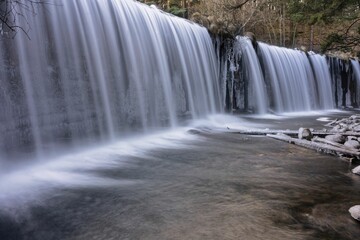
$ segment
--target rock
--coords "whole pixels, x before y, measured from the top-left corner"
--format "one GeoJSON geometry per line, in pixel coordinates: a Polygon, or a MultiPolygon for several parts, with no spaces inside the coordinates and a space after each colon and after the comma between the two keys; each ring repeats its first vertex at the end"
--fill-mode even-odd
{"type": "Polygon", "coordinates": [[[338,132],[341,128],[341,126],[339,125],[335,125],[332,129],[331,131],[336,132],[338,132]]]}
{"type": "Polygon", "coordinates": [[[227,28],[227,30],[230,34],[234,34],[236,30],[236,26],[235,25],[230,23],[227,28]]]}
{"type": "Polygon", "coordinates": [[[349,211],[351,215],[355,220],[360,221],[360,205],[356,205],[352,207],[349,210],[349,211]]]}
{"type": "Polygon", "coordinates": [[[336,119],[327,124],[324,126],[333,126],[337,124],[338,120],[339,119],[336,119]]]}
{"type": "Polygon", "coordinates": [[[346,128],[341,128],[338,132],[340,133],[344,133],[350,129],[346,128]]]}
{"type": "Polygon", "coordinates": [[[324,138],[327,140],[334,142],[343,144],[346,140],[346,139],[343,135],[337,134],[333,134],[335,135],[328,135],[324,138]]]}
{"type": "Polygon", "coordinates": [[[344,145],[344,146],[356,149],[359,149],[360,147],[360,143],[358,141],[354,140],[349,140],[345,142],[344,145]]]}
{"type": "Polygon", "coordinates": [[[307,50],[309,49],[305,46],[300,46],[300,50],[304,51],[305,52],[309,51],[307,50]]]}
{"type": "Polygon", "coordinates": [[[200,20],[202,15],[198,12],[196,12],[191,15],[190,20],[194,21],[195,22],[201,21],[200,20]]]}
{"type": "Polygon", "coordinates": [[[306,128],[300,128],[298,134],[298,138],[301,139],[305,139],[310,141],[313,137],[313,135],[310,129],[306,128]]]}
{"type": "Polygon", "coordinates": [[[255,34],[251,32],[247,32],[243,35],[247,37],[251,40],[251,41],[253,45],[253,46],[256,50],[257,43],[257,40],[255,34]]]}
{"type": "Polygon", "coordinates": [[[219,30],[219,26],[217,24],[213,23],[211,25],[210,23],[209,31],[214,34],[216,34],[214,35],[218,34],[219,30]]]}
{"type": "Polygon", "coordinates": [[[359,175],[360,175],[360,166],[358,166],[352,170],[352,173],[359,175]]]}
{"type": "Polygon", "coordinates": [[[356,140],[358,140],[357,137],[353,136],[347,136],[347,141],[352,140],[358,141],[356,140]]]}
{"type": "Polygon", "coordinates": [[[360,126],[359,125],[354,127],[353,126],[353,131],[358,132],[360,132],[360,126]]]}
{"type": "Polygon", "coordinates": [[[360,115],[358,114],[354,115],[353,114],[350,118],[350,119],[355,120],[360,119],[360,115]]]}
{"type": "Polygon", "coordinates": [[[193,135],[197,135],[201,133],[199,130],[193,129],[191,129],[187,131],[188,133],[193,135]]]}

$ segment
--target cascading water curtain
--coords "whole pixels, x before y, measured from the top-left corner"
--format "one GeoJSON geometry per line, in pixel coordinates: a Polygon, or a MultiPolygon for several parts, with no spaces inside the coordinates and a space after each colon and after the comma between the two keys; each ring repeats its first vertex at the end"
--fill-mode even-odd
{"type": "Polygon", "coordinates": [[[332,85],[330,73],[325,57],[317,54],[312,54],[308,57],[307,53],[301,51],[268,45],[264,43],[259,43],[259,55],[263,62],[264,76],[268,89],[271,108],[276,112],[280,113],[285,112],[293,112],[317,110],[325,110],[334,108],[334,103],[332,85]]]}
{"type": "Polygon", "coordinates": [[[245,37],[237,37],[233,46],[233,51],[228,54],[228,58],[222,61],[227,73],[222,73],[222,80],[225,84],[225,104],[229,110],[249,111],[260,114],[271,112],[278,113],[311,111],[316,110],[329,110],[335,108],[334,82],[325,56],[313,53],[307,53],[302,51],[269,45],[261,42],[255,44],[245,37]]]}
{"type": "Polygon", "coordinates": [[[228,61],[229,65],[227,69],[228,73],[226,74],[227,78],[227,104],[233,109],[240,109],[258,114],[264,114],[267,112],[268,106],[267,92],[259,60],[254,49],[251,41],[247,38],[238,36],[233,45],[233,52],[229,54],[228,61]]]}
{"type": "Polygon", "coordinates": [[[31,28],[27,35],[19,32],[14,39],[9,39],[4,36],[0,38],[0,127],[0,156],[9,156],[20,152],[41,154],[45,151],[49,152],[58,150],[58,144],[76,146],[80,143],[85,144],[95,139],[110,140],[135,132],[145,132],[154,128],[177,126],[182,118],[199,118],[220,111],[221,97],[218,81],[218,69],[216,56],[211,39],[206,29],[198,25],[131,0],[51,0],[35,9],[36,15],[24,8],[29,1],[23,0],[16,10],[24,17],[19,17],[17,24],[31,28]]]}

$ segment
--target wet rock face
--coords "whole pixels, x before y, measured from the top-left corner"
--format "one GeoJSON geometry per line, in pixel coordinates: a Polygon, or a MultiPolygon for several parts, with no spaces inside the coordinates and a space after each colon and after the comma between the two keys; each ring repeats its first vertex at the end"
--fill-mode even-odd
{"type": "Polygon", "coordinates": [[[349,210],[349,211],[351,215],[355,220],[360,221],[360,205],[358,205],[351,207],[349,210]]]}
{"type": "Polygon", "coordinates": [[[196,12],[191,15],[190,20],[203,26],[208,29],[209,32],[215,35],[220,35],[235,36],[236,34],[237,27],[233,24],[225,20],[226,19],[217,18],[214,16],[205,16],[198,12],[196,12]]]}

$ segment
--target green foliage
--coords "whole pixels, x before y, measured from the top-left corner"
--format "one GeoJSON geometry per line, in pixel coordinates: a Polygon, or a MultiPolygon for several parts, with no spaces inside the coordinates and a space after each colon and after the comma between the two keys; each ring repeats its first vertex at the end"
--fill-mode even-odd
{"type": "Polygon", "coordinates": [[[332,33],[327,37],[325,41],[321,46],[322,53],[323,52],[324,52],[331,48],[334,44],[339,44],[343,45],[345,42],[345,40],[344,35],[341,35],[337,33],[332,33]]]}
{"type": "Polygon", "coordinates": [[[293,21],[305,23],[311,25],[319,23],[323,23],[327,24],[332,23],[335,19],[340,18],[354,18],[354,16],[358,14],[359,0],[302,0],[290,0],[288,6],[290,16],[293,21]]]}
{"type": "Polygon", "coordinates": [[[294,13],[290,15],[290,19],[293,21],[297,23],[301,22],[305,22],[304,21],[306,17],[303,13],[294,13]]]}
{"type": "Polygon", "coordinates": [[[298,24],[323,26],[325,27],[321,32],[326,35],[326,37],[322,36],[318,41],[322,41],[321,46],[321,50],[324,52],[328,50],[335,50],[350,51],[360,43],[360,26],[358,26],[360,22],[360,0],[289,0],[287,7],[290,20],[298,24]]]}
{"type": "Polygon", "coordinates": [[[157,2],[153,1],[149,2],[144,3],[148,5],[150,5],[148,6],[155,4],[157,4],[157,2]]]}
{"type": "Polygon", "coordinates": [[[172,6],[169,10],[170,13],[177,16],[182,17],[184,17],[187,11],[188,10],[184,8],[180,8],[176,6],[172,6]]]}

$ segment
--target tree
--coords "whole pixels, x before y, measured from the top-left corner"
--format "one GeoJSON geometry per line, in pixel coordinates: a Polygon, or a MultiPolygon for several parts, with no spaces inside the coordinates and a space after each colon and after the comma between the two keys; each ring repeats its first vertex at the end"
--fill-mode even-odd
{"type": "Polygon", "coordinates": [[[360,43],[360,0],[201,0],[198,4],[191,7],[189,12],[199,12],[201,15],[211,19],[210,22],[225,23],[229,25],[233,25],[238,29],[237,33],[253,32],[259,40],[282,46],[291,47],[297,47],[308,46],[308,49],[323,52],[330,50],[355,51],[360,51],[359,47],[360,43]]]}
{"type": "Polygon", "coordinates": [[[326,29],[322,31],[323,36],[318,36],[319,45],[321,45],[321,51],[324,52],[330,50],[352,51],[360,42],[360,31],[359,27],[360,17],[359,13],[360,1],[358,0],[319,0],[315,1],[311,0],[292,0],[289,6],[289,11],[291,16],[291,20],[298,24],[310,26],[312,36],[310,41],[312,46],[314,39],[314,27],[319,26],[326,29]]]}
{"type": "Polygon", "coordinates": [[[187,18],[188,14],[187,15],[188,9],[188,8],[190,5],[190,1],[188,0],[140,0],[140,2],[142,2],[148,5],[156,5],[161,9],[172,14],[180,17],[187,18]]]}
{"type": "Polygon", "coordinates": [[[24,18],[26,23],[25,17],[22,12],[27,11],[36,14],[36,7],[40,4],[47,4],[46,0],[0,0],[0,35],[7,35],[11,34],[15,35],[19,30],[27,34],[29,30],[28,26],[18,25],[17,23],[19,18],[24,18]]]}

